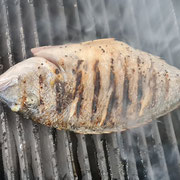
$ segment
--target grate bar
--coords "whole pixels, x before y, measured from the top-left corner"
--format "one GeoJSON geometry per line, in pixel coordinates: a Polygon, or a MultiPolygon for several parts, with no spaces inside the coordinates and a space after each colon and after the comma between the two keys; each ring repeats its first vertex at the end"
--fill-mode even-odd
{"type": "Polygon", "coordinates": [[[82,40],[81,29],[81,27],[80,22],[78,9],[77,4],[77,0],[69,0],[67,1],[65,0],[63,1],[65,9],[65,13],[67,25],[69,41],[72,42],[79,42],[79,40],[82,40]]]}
{"type": "Polygon", "coordinates": [[[53,179],[58,179],[58,175],[59,177],[57,170],[57,166],[56,155],[54,151],[54,145],[53,147],[54,140],[51,133],[52,129],[50,127],[50,129],[47,127],[41,126],[39,127],[40,141],[41,150],[42,160],[43,169],[45,169],[49,171],[44,171],[45,179],[47,179],[53,177],[55,178],[53,179]]]}
{"type": "MultiPolygon", "coordinates": [[[[105,4],[106,11],[106,15],[108,27],[110,36],[119,40],[123,40],[122,35],[123,37],[123,22],[118,19],[121,19],[121,15],[118,5],[120,1],[118,0],[108,1],[110,0],[104,0],[105,4]]],[[[126,3],[125,1],[124,3],[126,3]]]]}
{"type": "MultiPolygon", "coordinates": [[[[42,163],[41,149],[40,144],[39,127],[38,125],[33,122],[29,121],[28,120],[27,126],[29,127],[26,127],[25,131],[30,133],[29,139],[30,138],[28,142],[29,142],[31,149],[31,156],[32,162],[33,174],[35,178],[42,180],[44,179],[44,173],[42,163]]],[[[30,162],[30,159],[29,160],[30,162]]]]}
{"type": "Polygon", "coordinates": [[[136,28],[134,30],[135,22],[135,18],[132,5],[129,0],[125,2],[121,0],[118,1],[118,6],[120,13],[119,21],[121,22],[122,29],[121,27],[122,34],[121,32],[122,36],[123,37],[120,37],[121,40],[128,43],[129,44],[131,43],[132,46],[136,48],[139,48],[140,46],[140,42],[138,36],[138,32],[136,28]]]}
{"type": "Polygon", "coordinates": [[[48,10],[48,5],[46,1],[47,0],[40,0],[38,1],[34,0],[32,1],[33,3],[34,9],[37,25],[37,29],[39,41],[39,45],[42,46],[46,45],[50,45],[52,44],[52,40],[50,30],[51,29],[50,25],[49,21],[50,22],[48,10]]]}
{"type": "Polygon", "coordinates": [[[105,180],[108,179],[108,171],[107,169],[105,155],[103,149],[102,138],[101,136],[103,135],[93,135],[94,142],[96,147],[98,161],[99,171],[100,169],[101,178],[105,180]]]}
{"type": "Polygon", "coordinates": [[[131,137],[133,140],[133,148],[135,153],[136,159],[136,161],[138,172],[139,177],[143,179],[154,180],[154,175],[151,164],[149,155],[148,148],[145,135],[144,130],[143,128],[139,128],[137,129],[133,129],[132,132],[132,137],[131,137]]]}
{"type": "Polygon", "coordinates": [[[17,158],[14,159],[13,154],[17,152],[13,152],[14,147],[15,147],[14,143],[9,142],[11,141],[10,137],[12,137],[12,134],[10,132],[7,120],[7,117],[1,105],[1,126],[0,130],[1,128],[2,148],[3,160],[4,170],[5,178],[10,179],[14,179],[18,178],[19,175],[17,173],[17,165],[16,167],[17,158]]]}
{"type": "Polygon", "coordinates": [[[47,1],[48,3],[49,17],[51,24],[51,33],[53,44],[54,45],[58,45],[64,43],[68,40],[68,34],[66,20],[64,9],[63,0],[54,0],[53,3],[51,1],[47,1]]]}
{"type": "Polygon", "coordinates": [[[21,19],[24,31],[24,39],[26,51],[26,55],[24,56],[28,57],[32,56],[30,49],[35,47],[39,46],[39,42],[37,28],[35,13],[34,4],[33,5],[33,0],[32,1],[24,0],[26,1],[20,0],[20,1],[21,19]],[[29,27],[31,27],[31,30],[29,30],[29,27]],[[27,20],[28,17],[28,22],[27,20]]]}
{"type": "Polygon", "coordinates": [[[111,134],[113,135],[106,135],[107,144],[108,154],[109,163],[111,168],[112,173],[111,174],[111,178],[113,179],[117,179],[124,180],[124,173],[123,164],[120,157],[120,151],[121,151],[119,146],[117,138],[117,134],[115,133],[111,134]]]}
{"type": "Polygon", "coordinates": [[[136,163],[134,154],[133,149],[131,137],[131,131],[127,131],[123,133],[122,134],[123,141],[125,154],[126,166],[126,170],[128,179],[130,179],[139,180],[138,175],[136,163]]]}
{"type": "Polygon", "coordinates": [[[174,9],[171,0],[165,0],[164,3],[160,3],[160,1],[158,2],[158,6],[160,10],[160,13],[159,13],[162,19],[164,27],[163,25],[163,27],[166,34],[166,36],[167,40],[165,42],[169,51],[171,55],[171,59],[167,59],[169,63],[170,63],[177,66],[178,65],[180,65],[179,60],[178,61],[180,54],[180,45],[179,47],[180,39],[180,34],[179,29],[177,25],[177,21],[176,17],[174,13],[174,9]]]}
{"type": "Polygon", "coordinates": [[[88,0],[77,0],[78,6],[79,16],[81,27],[81,32],[83,37],[83,41],[92,40],[96,38],[95,24],[94,21],[92,14],[93,16],[93,9],[90,1],[88,0]]]}
{"type": "MultiPolygon", "coordinates": [[[[178,121],[173,121],[173,123],[175,131],[175,136],[178,137],[180,136],[180,131],[179,130],[180,126],[178,121]]],[[[178,110],[179,111],[174,111],[174,113],[172,113],[172,118],[174,119],[178,119],[179,120],[180,115],[180,111],[178,110]]],[[[177,147],[178,145],[178,149],[180,152],[180,144],[177,138],[177,144],[178,142],[177,147]]]]}
{"type": "Polygon", "coordinates": [[[180,13],[179,8],[180,10],[180,4],[178,0],[172,0],[170,1],[173,11],[174,9],[173,13],[175,18],[175,23],[178,29],[178,30],[180,34],[180,22],[178,21],[178,17],[180,17],[180,13]]]}
{"type": "Polygon", "coordinates": [[[72,158],[73,160],[70,149],[71,147],[72,149],[71,144],[73,144],[69,141],[66,140],[70,139],[68,137],[68,132],[64,131],[57,131],[57,158],[59,173],[61,178],[68,179],[74,179],[73,167],[72,162],[72,158]]]}
{"type": "Polygon", "coordinates": [[[91,0],[91,4],[93,8],[93,13],[92,15],[95,23],[96,35],[97,38],[105,38],[109,37],[110,32],[107,20],[106,16],[107,17],[105,9],[105,5],[103,0],[95,1],[97,0],[91,0]]]}
{"type": "Polygon", "coordinates": [[[86,144],[85,137],[85,135],[83,135],[77,134],[76,137],[77,135],[78,144],[78,148],[77,148],[79,160],[80,166],[81,167],[82,179],[92,180],[90,179],[92,179],[90,167],[88,156],[86,144]],[[79,158],[82,157],[84,158],[79,158]]]}

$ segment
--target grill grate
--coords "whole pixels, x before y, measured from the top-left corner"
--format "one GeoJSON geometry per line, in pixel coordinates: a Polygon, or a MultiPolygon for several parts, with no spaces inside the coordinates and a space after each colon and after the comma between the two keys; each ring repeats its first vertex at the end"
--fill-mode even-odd
{"type": "MultiPolygon", "coordinates": [[[[124,180],[128,179],[139,180],[170,179],[177,180],[180,176],[180,156],[179,152],[180,146],[180,139],[179,124],[180,111],[176,110],[172,113],[165,116],[147,125],[121,133],[115,133],[103,135],[81,135],[66,131],[60,131],[37,124],[30,120],[26,120],[13,113],[5,107],[0,106],[0,135],[1,141],[0,168],[0,175],[1,179],[108,179],[119,179],[124,180]]],[[[171,64],[180,67],[180,62],[178,58],[180,54],[180,24],[178,21],[180,4],[178,0],[155,0],[147,1],[129,0],[125,1],[121,0],[54,0],[53,2],[49,0],[0,0],[0,60],[3,65],[5,70],[14,64],[32,55],[30,49],[37,46],[63,44],[69,42],[77,42],[99,38],[113,37],[126,42],[134,47],[147,51],[160,56],[167,60],[171,64]]]]}

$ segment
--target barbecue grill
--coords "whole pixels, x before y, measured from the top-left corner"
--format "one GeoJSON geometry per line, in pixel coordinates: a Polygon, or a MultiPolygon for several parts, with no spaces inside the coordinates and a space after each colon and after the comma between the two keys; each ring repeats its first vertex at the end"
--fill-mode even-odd
{"type": "MultiPolygon", "coordinates": [[[[125,131],[121,133],[116,133],[101,135],[82,135],[67,131],[61,131],[41,125],[23,118],[12,112],[2,104],[0,107],[0,137],[1,141],[0,162],[0,179],[67,179],[89,179],[152,180],[176,180],[180,179],[180,156],[179,152],[180,146],[180,111],[178,109],[155,121],[142,127],[125,131]]],[[[78,42],[100,38],[114,37],[125,42],[134,47],[151,53],[166,59],[168,63],[180,68],[180,20],[180,1],[176,0],[110,0],[32,0],[0,0],[0,61],[3,66],[0,71],[3,72],[16,63],[32,56],[30,49],[37,46],[62,44],[72,42],[78,42]]]]}

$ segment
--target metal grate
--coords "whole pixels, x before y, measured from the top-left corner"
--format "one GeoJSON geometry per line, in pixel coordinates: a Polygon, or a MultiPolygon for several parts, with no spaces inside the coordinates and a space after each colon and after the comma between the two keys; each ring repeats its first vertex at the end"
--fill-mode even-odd
{"type": "MultiPolygon", "coordinates": [[[[6,107],[0,106],[0,133],[1,143],[0,164],[0,179],[105,179],[136,180],[140,179],[144,180],[169,179],[175,180],[180,178],[180,156],[179,152],[180,148],[180,111],[176,110],[172,113],[165,116],[147,125],[121,133],[115,133],[104,135],[81,135],[66,131],[60,131],[37,124],[29,120],[24,119],[13,113],[6,107]]],[[[180,26],[179,17],[180,19],[180,2],[177,0],[144,0],[140,1],[136,0],[66,0],[0,0],[0,60],[4,67],[4,71],[14,64],[31,56],[30,49],[37,46],[63,44],[63,43],[84,41],[99,38],[113,37],[126,42],[134,47],[147,51],[160,56],[167,60],[167,62],[180,68],[180,26]]]]}

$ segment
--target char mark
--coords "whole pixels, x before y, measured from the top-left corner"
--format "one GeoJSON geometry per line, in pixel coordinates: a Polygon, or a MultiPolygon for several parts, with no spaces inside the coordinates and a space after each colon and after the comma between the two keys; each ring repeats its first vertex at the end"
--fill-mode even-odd
{"type": "Polygon", "coordinates": [[[101,82],[100,72],[98,66],[99,61],[96,61],[95,65],[94,66],[95,77],[94,80],[94,95],[92,105],[92,112],[95,113],[96,113],[97,109],[98,98],[100,90],[100,85],[101,87],[100,80],[101,82]]]}
{"type": "Polygon", "coordinates": [[[76,113],[78,119],[81,111],[81,106],[83,98],[83,92],[84,88],[82,87],[79,92],[79,96],[76,108],[76,113]]]}
{"type": "Polygon", "coordinates": [[[62,97],[64,94],[65,93],[64,86],[62,83],[58,82],[56,84],[56,108],[57,112],[61,113],[62,111],[63,102],[62,101],[62,97]]]}
{"type": "Polygon", "coordinates": [[[104,123],[105,126],[106,124],[110,119],[113,107],[115,107],[116,101],[116,83],[114,71],[114,61],[115,60],[111,59],[111,63],[110,78],[109,76],[110,81],[109,88],[112,88],[113,89],[111,95],[109,99],[107,110],[106,117],[104,123]]]}
{"type": "Polygon", "coordinates": [[[153,84],[152,91],[153,92],[152,99],[152,104],[151,102],[152,106],[153,107],[154,107],[156,103],[156,85],[157,87],[156,81],[156,77],[155,72],[152,77],[153,84]]]}
{"type": "Polygon", "coordinates": [[[110,120],[111,114],[113,107],[115,107],[116,101],[116,86],[114,82],[113,89],[113,90],[110,97],[107,109],[106,119],[105,120],[104,125],[110,120]]]}
{"type": "Polygon", "coordinates": [[[57,79],[55,88],[56,92],[56,111],[59,113],[63,113],[63,112],[72,101],[72,96],[71,92],[69,92],[67,88],[67,84],[59,81],[57,79]]]}
{"type": "Polygon", "coordinates": [[[39,82],[40,86],[41,86],[43,82],[43,78],[42,75],[39,75],[39,82]]]}
{"type": "Polygon", "coordinates": [[[78,70],[83,61],[84,60],[78,60],[76,70],[78,70]]]}
{"type": "Polygon", "coordinates": [[[123,94],[122,109],[122,116],[125,117],[126,117],[127,107],[131,102],[129,98],[129,90],[130,92],[129,87],[129,81],[127,73],[127,70],[125,66],[124,82],[123,90],[123,94]]]}
{"type": "Polygon", "coordinates": [[[137,102],[138,100],[137,105],[137,110],[139,111],[141,108],[141,101],[143,94],[143,84],[144,78],[141,72],[141,67],[140,67],[142,63],[144,64],[144,62],[141,61],[140,57],[137,58],[138,72],[138,87],[137,102]]]}
{"type": "Polygon", "coordinates": [[[42,100],[41,93],[41,89],[43,89],[43,78],[41,74],[39,76],[39,87],[40,87],[39,91],[40,101],[40,105],[44,105],[43,98],[42,100]]]}
{"type": "Polygon", "coordinates": [[[75,98],[77,94],[79,88],[82,80],[82,72],[78,72],[76,78],[76,84],[75,88],[74,97],[75,98]]]}
{"type": "Polygon", "coordinates": [[[114,65],[113,67],[114,63],[114,59],[112,57],[111,60],[111,65],[110,69],[111,67],[110,76],[110,83],[109,88],[114,85],[115,81],[114,83],[115,78],[114,71],[114,65]]]}
{"type": "Polygon", "coordinates": [[[24,86],[23,94],[22,98],[21,105],[22,108],[26,107],[26,101],[27,97],[26,86],[24,86]]]}
{"type": "Polygon", "coordinates": [[[138,103],[137,104],[138,108],[137,106],[138,110],[138,112],[141,108],[141,101],[143,94],[143,89],[142,91],[143,85],[142,87],[143,78],[141,73],[139,71],[138,76],[138,93],[137,97],[138,103]]]}
{"type": "Polygon", "coordinates": [[[83,98],[83,92],[84,88],[82,82],[82,73],[81,71],[77,73],[76,80],[76,85],[74,95],[74,99],[75,99],[77,95],[78,97],[78,101],[76,107],[76,114],[78,119],[80,114],[81,108],[81,106],[83,98]]]}

